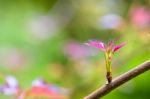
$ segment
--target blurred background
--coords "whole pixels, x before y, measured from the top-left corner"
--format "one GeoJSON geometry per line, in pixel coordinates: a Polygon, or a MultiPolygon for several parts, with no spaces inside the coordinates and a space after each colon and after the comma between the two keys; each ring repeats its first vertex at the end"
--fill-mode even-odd
{"type": "MultiPolygon", "coordinates": [[[[3,91],[2,88],[6,84],[8,76],[14,78],[10,80],[10,83],[16,84],[23,90],[30,89],[34,79],[41,78],[49,84],[55,85],[58,89],[62,88],[66,90],[61,90],[61,94],[68,97],[64,99],[82,99],[82,98],[101,86],[106,83],[105,74],[105,66],[104,53],[94,48],[84,45],[85,41],[96,39],[106,43],[112,39],[117,44],[122,42],[126,42],[126,46],[114,54],[113,61],[113,77],[116,77],[150,58],[150,0],[77,0],[0,0],[0,90],[0,98],[5,99],[16,99],[12,90],[3,91]]],[[[150,72],[145,72],[145,73],[128,82],[102,98],[105,99],[149,99],[150,87],[149,85],[150,81],[150,72]]]]}

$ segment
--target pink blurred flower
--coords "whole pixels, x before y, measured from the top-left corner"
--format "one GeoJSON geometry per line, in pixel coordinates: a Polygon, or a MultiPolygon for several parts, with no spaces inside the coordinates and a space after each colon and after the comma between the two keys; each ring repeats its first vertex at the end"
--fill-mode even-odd
{"type": "Polygon", "coordinates": [[[70,42],[65,44],[64,49],[65,54],[66,54],[72,58],[75,59],[80,59],[86,57],[84,56],[88,56],[88,53],[85,47],[84,45],[83,47],[83,45],[79,43],[74,41],[70,41],[70,42]]]}
{"type": "Polygon", "coordinates": [[[25,99],[33,97],[35,98],[42,97],[48,99],[69,99],[67,98],[68,96],[61,93],[61,88],[57,86],[55,86],[51,84],[46,83],[44,80],[40,79],[37,79],[32,82],[32,86],[29,90],[23,91],[21,95],[20,95],[18,99],[25,99]]]}
{"type": "MultiPolygon", "coordinates": [[[[62,95],[54,91],[50,90],[46,87],[34,86],[36,87],[33,87],[29,90],[26,92],[26,96],[25,97],[42,97],[56,99],[66,99],[64,95],[62,95]]],[[[24,99],[26,98],[22,98],[24,99]]]]}
{"type": "Polygon", "coordinates": [[[135,26],[142,27],[148,26],[150,23],[150,11],[144,7],[140,6],[135,6],[137,7],[132,8],[130,12],[130,19],[131,21],[135,26]]]}
{"type": "Polygon", "coordinates": [[[47,83],[47,82],[40,78],[33,80],[32,85],[32,87],[47,87],[48,89],[57,93],[64,94],[68,94],[68,90],[65,88],[60,87],[56,85],[47,83]]]}

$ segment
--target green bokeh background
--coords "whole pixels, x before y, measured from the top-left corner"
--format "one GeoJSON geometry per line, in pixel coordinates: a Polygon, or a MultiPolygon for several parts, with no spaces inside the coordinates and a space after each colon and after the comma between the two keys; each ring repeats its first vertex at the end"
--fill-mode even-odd
{"type": "MultiPolygon", "coordinates": [[[[146,7],[150,10],[150,2],[145,0],[132,0],[134,1],[126,0],[60,0],[0,0],[0,53],[2,54],[0,57],[0,65],[1,83],[3,83],[6,75],[11,75],[15,76],[18,80],[21,87],[25,89],[30,88],[32,82],[35,78],[40,77],[44,78],[47,82],[55,84],[62,87],[68,88],[70,91],[69,99],[81,99],[88,94],[94,90],[106,83],[105,74],[105,66],[104,57],[103,53],[95,49],[96,50],[95,55],[82,59],[77,59],[75,60],[65,54],[64,51],[65,44],[71,41],[79,42],[81,44],[91,39],[95,39],[107,42],[110,40],[114,40],[118,44],[121,42],[126,42],[126,46],[117,52],[115,54],[113,60],[113,76],[115,77],[127,71],[150,58],[150,26],[141,29],[135,26],[131,22],[129,17],[129,13],[130,9],[134,6],[139,5],[146,7]],[[122,18],[123,23],[120,28],[114,29],[102,29],[97,23],[100,17],[106,14],[110,14],[111,13],[115,13],[119,14],[122,18]],[[54,22],[59,23],[55,25],[52,20],[52,25],[48,25],[48,32],[39,34],[33,33],[32,28],[36,25],[31,22],[37,22],[42,16],[54,19],[54,22]],[[10,50],[14,50],[24,55],[20,57],[23,63],[16,65],[9,64],[7,58],[9,59],[7,52],[12,51],[10,50]]],[[[150,87],[149,85],[150,81],[150,72],[148,71],[130,81],[123,85],[101,99],[149,99],[150,87]]],[[[0,94],[0,99],[12,99],[12,96],[7,96],[0,94]]],[[[45,25],[40,25],[39,29],[40,28],[45,28],[45,25]]],[[[87,49],[91,47],[87,47],[87,49]]]]}

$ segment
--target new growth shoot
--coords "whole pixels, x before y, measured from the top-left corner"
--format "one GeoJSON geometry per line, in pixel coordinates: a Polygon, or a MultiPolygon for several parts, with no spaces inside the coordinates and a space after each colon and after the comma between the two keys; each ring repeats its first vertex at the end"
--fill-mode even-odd
{"type": "Polygon", "coordinates": [[[105,53],[105,61],[107,73],[106,76],[108,83],[111,83],[112,79],[112,67],[111,66],[112,62],[112,58],[113,54],[125,45],[125,43],[122,43],[118,45],[113,45],[115,44],[111,41],[107,43],[109,44],[104,44],[103,42],[99,41],[90,41],[86,43],[85,44],[99,49],[105,53]]]}

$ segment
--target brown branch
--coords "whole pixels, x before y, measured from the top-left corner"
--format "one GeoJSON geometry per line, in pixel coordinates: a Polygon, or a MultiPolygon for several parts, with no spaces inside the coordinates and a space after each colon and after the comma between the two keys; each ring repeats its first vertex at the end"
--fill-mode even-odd
{"type": "Polygon", "coordinates": [[[95,91],[88,95],[89,96],[84,97],[84,99],[98,99],[102,97],[110,92],[114,89],[118,87],[131,79],[132,79],[137,76],[145,72],[146,70],[147,72],[150,68],[150,60],[147,61],[142,64],[141,64],[138,66],[125,73],[114,79],[111,83],[107,84],[104,85],[95,91]]]}

